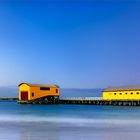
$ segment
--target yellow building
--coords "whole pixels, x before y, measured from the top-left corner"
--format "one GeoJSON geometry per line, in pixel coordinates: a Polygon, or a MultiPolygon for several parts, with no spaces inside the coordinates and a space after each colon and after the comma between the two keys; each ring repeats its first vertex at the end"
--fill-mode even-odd
{"type": "Polygon", "coordinates": [[[104,90],[103,91],[103,99],[106,100],[132,100],[130,99],[135,100],[140,100],[140,86],[136,85],[138,86],[127,86],[113,87],[109,87],[104,90]]]}
{"type": "Polygon", "coordinates": [[[19,101],[29,101],[40,98],[45,97],[59,97],[60,93],[60,89],[59,86],[55,85],[51,85],[35,84],[25,83],[21,83],[19,86],[19,101]]]}

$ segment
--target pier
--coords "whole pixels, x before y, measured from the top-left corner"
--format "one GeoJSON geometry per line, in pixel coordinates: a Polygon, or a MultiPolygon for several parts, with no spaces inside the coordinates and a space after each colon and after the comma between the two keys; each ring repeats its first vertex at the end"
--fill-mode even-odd
{"type": "Polygon", "coordinates": [[[93,105],[108,106],[140,106],[140,100],[105,100],[101,98],[103,97],[78,97],[76,98],[62,98],[50,101],[51,100],[45,100],[47,99],[41,100],[41,99],[33,101],[28,101],[18,102],[21,104],[75,104],[79,105],[77,104],[82,105],[93,105]]]}
{"type": "Polygon", "coordinates": [[[16,101],[21,104],[69,104],[90,105],[98,105],[105,106],[103,105],[108,106],[140,106],[140,100],[103,100],[102,97],[79,97],[75,98],[62,98],[54,100],[38,99],[39,100],[29,101],[18,101],[18,98],[0,98],[0,101],[16,101]]]}
{"type": "Polygon", "coordinates": [[[0,98],[0,101],[17,101],[19,99],[17,98],[0,98]]]}
{"type": "Polygon", "coordinates": [[[59,104],[74,104],[89,105],[99,105],[104,106],[102,105],[113,106],[140,106],[140,100],[104,100],[101,98],[92,98],[94,97],[89,98],[85,97],[86,98],[71,98],[61,99],[59,100],[59,104]]]}

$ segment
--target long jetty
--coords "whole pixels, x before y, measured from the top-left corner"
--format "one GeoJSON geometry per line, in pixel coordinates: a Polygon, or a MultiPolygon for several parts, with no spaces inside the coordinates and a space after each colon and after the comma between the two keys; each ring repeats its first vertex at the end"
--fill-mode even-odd
{"type": "Polygon", "coordinates": [[[101,98],[103,97],[94,97],[96,98],[92,97],[86,97],[84,98],[67,98],[61,99],[59,100],[59,104],[74,104],[89,105],[99,105],[104,106],[102,105],[115,106],[140,106],[140,100],[105,100],[101,98]]]}
{"type": "Polygon", "coordinates": [[[17,101],[19,99],[17,98],[0,98],[0,101],[17,101]]]}
{"type": "Polygon", "coordinates": [[[21,104],[72,104],[87,105],[99,105],[104,106],[102,105],[111,106],[140,106],[140,100],[105,100],[101,98],[103,97],[78,97],[76,98],[61,98],[57,100],[50,101],[46,100],[42,100],[28,101],[18,101],[18,98],[0,98],[0,101],[16,101],[20,103],[21,104]]]}
{"type": "Polygon", "coordinates": [[[77,97],[75,98],[61,98],[57,100],[50,101],[46,100],[38,100],[31,102],[23,102],[24,105],[24,103],[27,104],[25,103],[29,104],[27,103],[31,104],[29,103],[34,104],[72,104],[87,105],[99,105],[104,106],[102,105],[111,106],[140,106],[140,100],[105,100],[101,97],[77,97]]]}

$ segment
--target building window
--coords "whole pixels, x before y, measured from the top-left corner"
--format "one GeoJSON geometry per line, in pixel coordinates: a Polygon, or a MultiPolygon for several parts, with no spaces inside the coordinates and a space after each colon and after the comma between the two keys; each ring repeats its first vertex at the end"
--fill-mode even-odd
{"type": "Polygon", "coordinates": [[[139,92],[136,93],[139,94],[139,92]]]}
{"type": "Polygon", "coordinates": [[[34,93],[32,93],[32,97],[34,97],[34,93]]]}
{"type": "Polygon", "coordinates": [[[116,93],[113,94],[116,95],[116,93]]]}
{"type": "Polygon", "coordinates": [[[50,88],[48,87],[40,87],[40,90],[48,90],[49,92],[50,88]]]}
{"type": "Polygon", "coordinates": [[[133,94],[133,92],[130,93],[133,94]]]}
{"type": "Polygon", "coordinates": [[[58,93],[58,89],[56,89],[56,93],[58,93]]]}

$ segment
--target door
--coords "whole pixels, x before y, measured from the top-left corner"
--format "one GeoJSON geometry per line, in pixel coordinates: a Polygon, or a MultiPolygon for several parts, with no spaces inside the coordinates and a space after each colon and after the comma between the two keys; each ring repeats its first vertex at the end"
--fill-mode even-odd
{"type": "Polygon", "coordinates": [[[28,100],[28,91],[21,91],[21,100],[28,100]]]}

